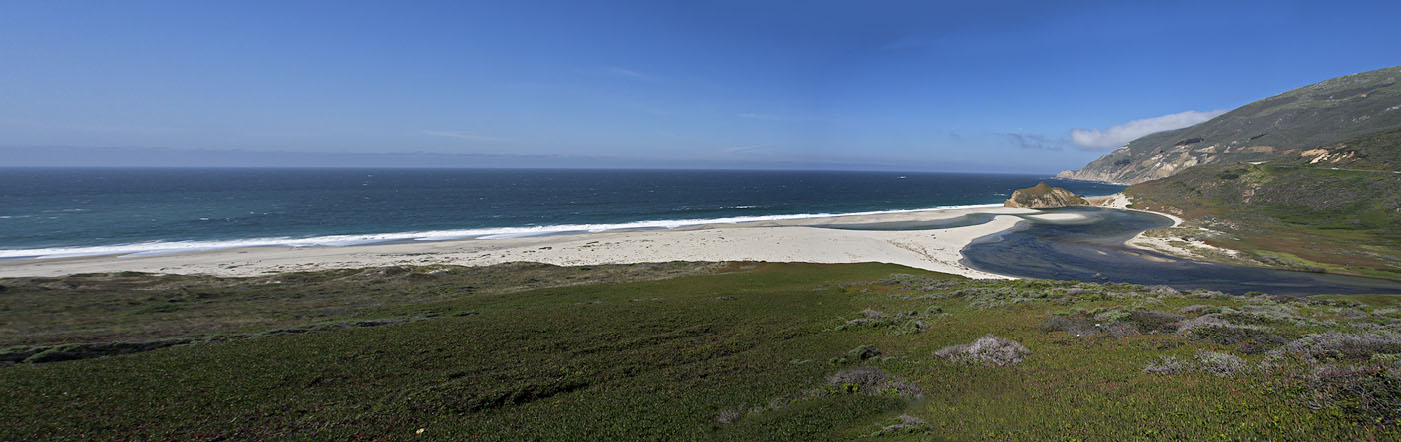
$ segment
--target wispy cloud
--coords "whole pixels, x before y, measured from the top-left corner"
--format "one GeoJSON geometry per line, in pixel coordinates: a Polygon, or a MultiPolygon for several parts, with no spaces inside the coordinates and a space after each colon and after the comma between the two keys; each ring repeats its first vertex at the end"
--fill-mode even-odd
{"type": "Polygon", "coordinates": [[[1216,110],[1207,112],[1189,111],[1165,115],[1157,117],[1135,120],[1105,129],[1074,129],[1070,132],[1071,141],[1078,146],[1091,150],[1113,149],[1148,134],[1187,127],[1207,121],[1226,112],[1225,110],[1216,110]]]}
{"type": "Polygon", "coordinates": [[[481,135],[460,131],[424,130],[420,132],[425,135],[443,137],[454,138],[471,141],[500,143],[505,142],[512,142],[512,140],[501,138],[481,135]]]}
{"type": "Polygon", "coordinates": [[[1024,149],[1038,150],[1061,151],[1065,142],[1062,138],[1062,140],[1051,139],[1043,135],[1010,133],[1001,134],[1006,137],[1017,147],[1024,149]]]}

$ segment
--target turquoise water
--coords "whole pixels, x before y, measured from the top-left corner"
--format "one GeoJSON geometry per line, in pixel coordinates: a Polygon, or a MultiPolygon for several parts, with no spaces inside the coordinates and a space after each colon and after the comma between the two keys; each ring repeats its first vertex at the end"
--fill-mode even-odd
{"type": "Polygon", "coordinates": [[[836,214],[1000,204],[1012,190],[1045,182],[1087,195],[1112,194],[1123,187],[1022,175],[866,172],[379,169],[0,169],[0,258],[116,253],[147,253],[248,246],[330,246],[398,241],[553,234],[631,228],[667,228],[704,223],[799,218],[836,214]]]}

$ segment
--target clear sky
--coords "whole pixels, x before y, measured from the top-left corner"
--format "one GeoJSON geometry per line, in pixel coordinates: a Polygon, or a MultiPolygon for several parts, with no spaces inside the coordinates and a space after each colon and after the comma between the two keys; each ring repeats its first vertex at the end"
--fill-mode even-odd
{"type": "Polygon", "coordinates": [[[135,148],[206,151],[295,152],[303,157],[336,154],[373,166],[377,154],[408,154],[437,159],[459,155],[473,166],[831,168],[1048,173],[1077,167],[1145,130],[1189,124],[1255,100],[1336,76],[1401,64],[1401,2],[975,2],[527,1],[370,2],[125,0],[121,1],[0,1],[0,146],[17,165],[48,152],[131,152],[135,148]]]}

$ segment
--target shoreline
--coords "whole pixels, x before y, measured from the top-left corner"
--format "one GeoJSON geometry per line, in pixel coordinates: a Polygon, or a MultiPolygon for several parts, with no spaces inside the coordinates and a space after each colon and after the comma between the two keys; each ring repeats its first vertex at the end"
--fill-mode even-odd
{"type": "Polygon", "coordinates": [[[795,221],[811,219],[826,219],[853,216],[884,215],[934,211],[1001,207],[1000,203],[940,206],[917,209],[895,209],[840,213],[808,213],[738,216],[714,218],[646,220],[601,224],[562,224],[538,226],[488,227],[468,229],[413,231],[353,234],[334,234],[300,238],[278,237],[262,237],[222,240],[155,241],[151,242],[91,246],[70,246],[45,248],[0,250],[0,262],[15,259],[48,259],[95,256],[135,256],[260,247],[333,247],[379,245],[409,242],[538,237],[542,236],[661,229],[669,230],[710,225],[730,225],[776,221],[795,221]]]}
{"type": "Polygon", "coordinates": [[[536,262],[559,265],[590,265],[677,261],[755,261],[833,263],[884,262],[977,278],[1008,279],[1012,277],[974,270],[962,264],[962,248],[976,239],[1011,229],[1024,220],[1014,215],[1037,214],[1039,210],[982,206],[806,216],[799,218],[699,224],[663,229],[610,230],[587,233],[482,239],[452,239],[318,247],[263,246],[157,253],[116,254],[0,260],[0,277],[50,277],[84,273],[136,272],[225,276],[256,276],[287,272],[402,265],[452,265],[475,266],[514,262],[536,262]],[[976,213],[994,214],[990,221],[978,225],[915,231],[881,231],[820,228],[816,225],[941,220],[976,213]]]}

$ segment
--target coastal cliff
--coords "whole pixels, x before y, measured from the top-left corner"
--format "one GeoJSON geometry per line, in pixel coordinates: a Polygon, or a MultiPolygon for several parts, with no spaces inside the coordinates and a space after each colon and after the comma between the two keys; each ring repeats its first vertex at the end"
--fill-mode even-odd
{"type": "Polygon", "coordinates": [[[1058,178],[1105,182],[1128,185],[1172,176],[1197,165],[1266,161],[1278,158],[1298,157],[1301,153],[1362,135],[1401,128],[1401,66],[1339,77],[1296,89],[1242,106],[1206,122],[1186,128],[1155,133],[1139,138],[1097,159],[1080,169],[1059,172],[1058,178]]]}
{"type": "Polygon", "coordinates": [[[1043,209],[1082,205],[1090,205],[1086,199],[1065,189],[1051,186],[1042,182],[1035,186],[1014,191],[1009,199],[1004,203],[1004,207],[1013,208],[1020,208],[1043,209]]]}

